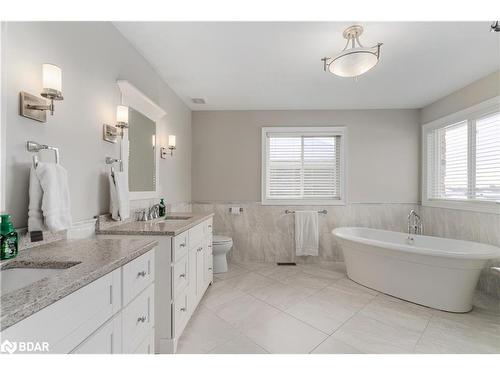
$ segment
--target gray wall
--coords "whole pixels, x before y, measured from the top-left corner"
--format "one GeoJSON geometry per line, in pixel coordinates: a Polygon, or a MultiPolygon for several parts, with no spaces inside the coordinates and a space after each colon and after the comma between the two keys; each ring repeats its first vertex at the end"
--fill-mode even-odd
{"type": "Polygon", "coordinates": [[[497,96],[500,95],[500,69],[452,93],[425,107],[421,109],[420,118],[421,125],[427,123],[469,107],[497,96]]]}
{"type": "Polygon", "coordinates": [[[376,203],[385,202],[414,203],[419,201],[419,165],[420,131],[418,110],[375,110],[353,111],[292,110],[290,111],[203,111],[193,112],[192,125],[193,137],[192,184],[192,197],[194,202],[221,202],[240,201],[255,202],[261,200],[261,126],[347,126],[348,132],[347,180],[348,202],[376,203]]]}
{"type": "Polygon", "coordinates": [[[60,147],[61,163],[68,171],[73,221],[83,220],[108,211],[108,188],[104,173],[106,169],[104,162],[106,156],[119,157],[119,146],[102,141],[102,123],[114,123],[116,106],[120,100],[120,91],[116,83],[116,79],[127,79],[162,107],[168,114],[160,124],[159,139],[165,145],[168,134],[175,134],[177,138],[177,148],[172,159],[160,160],[160,191],[169,203],[191,201],[191,166],[191,112],[185,105],[110,22],[32,22],[28,23],[6,23],[2,31],[2,127],[6,127],[5,210],[13,215],[15,227],[26,226],[28,201],[28,172],[32,156],[24,149],[27,139],[60,147]],[[41,91],[41,66],[42,62],[51,62],[60,66],[63,71],[63,87],[64,101],[57,102],[54,116],[48,116],[48,122],[43,124],[18,115],[19,90],[37,94],[41,91]]]}

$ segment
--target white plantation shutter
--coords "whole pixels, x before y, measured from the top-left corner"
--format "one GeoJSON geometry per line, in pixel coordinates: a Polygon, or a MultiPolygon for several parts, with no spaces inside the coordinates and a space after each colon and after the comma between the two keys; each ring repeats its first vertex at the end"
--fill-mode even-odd
{"type": "Polygon", "coordinates": [[[500,201],[500,112],[480,118],[476,122],[476,141],[475,152],[476,164],[475,173],[475,195],[476,199],[500,201]]]}
{"type": "Polygon", "coordinates": [[[342,135],[338,134],[329,135],[324,133],[317,135],[304,132],[271,132],[266,132],[264,161],[265,165],[265,187],[265,200],[292,200],[315,201],[326,201],[341,200],[342,195],[341,140],[342,135]]]}
{"type": "Polygon", "coordinates": [[[494,111],[481,115],[475,113],[469,118],[457,123],[445,126],[425,129],[425,136],[426,162],[425,166],[426,174],[426,200],[438,200],[485,201],[500,202],[500,112],[494,111]]]}
{"type": "Polygon", "coordinates": [[[453,125],[438,129],[428,133],[428,166],[431,178],[428,180],[429,196],[434,199],[467,199],[468,189],[468,126],[466,121],[464,121],[453,125]]]}

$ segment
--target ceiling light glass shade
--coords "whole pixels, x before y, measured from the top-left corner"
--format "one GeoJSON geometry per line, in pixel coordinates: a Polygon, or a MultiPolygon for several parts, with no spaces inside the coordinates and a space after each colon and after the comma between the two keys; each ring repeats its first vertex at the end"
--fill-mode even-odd
{"type": "Polygon", "coordinates": [[[333,59],[329,65],[329,71],[337,76],[346,77],[355,77],[364,74],[375,66],[378,62],[379,58],[376,52],[368,49],[360,48],[354,48],[345,51],[333,59]]]}
{"type": "Polygon", "coordinates": [[[380,48],[383,43],[379,43],[372,47],[365,47],[359,42],[359,37],[363,32],[363,28],[358,25],[353,25],[344,30],[343,36],[346,40],[346,44],[344,48],[336,57],[332,58],[326,57],[322,59],[324,66],[324,70],[332,73],[338,76],[345,77],[356,77],[365,73],[374,67],[378,63],[380,56],[380,48]]]}

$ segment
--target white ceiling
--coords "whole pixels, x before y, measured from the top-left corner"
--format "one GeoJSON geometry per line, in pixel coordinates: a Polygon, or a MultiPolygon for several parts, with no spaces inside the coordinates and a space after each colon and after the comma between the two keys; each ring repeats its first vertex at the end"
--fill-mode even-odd
{"type": "Polygon", "coordinates": [[[445,22],[259,22],[114,22],[120,31],[155,68],[171,88],[194,110],[263,109],[361,109],[384,108],[420,108],[498,69],[500,62],[500,34],[489,32],[490,21],[453,23],[445,22]],[[345,41],[341,35],[344,28],[355,23],[361,24],[366,30],[360,39],[366,47],[383,42],[379,64],[356,81],[350,78],[340,78],[322,70],[321,57],[334,55],[344,47],[345,41]],[[190,97],[202,97],[206,99],[206,105],[191,104],[190,97]]]}

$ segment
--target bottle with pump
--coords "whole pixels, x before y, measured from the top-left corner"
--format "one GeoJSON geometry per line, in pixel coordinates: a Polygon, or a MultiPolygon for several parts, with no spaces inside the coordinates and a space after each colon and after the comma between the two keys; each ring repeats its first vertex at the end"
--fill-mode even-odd
{"type": "Polygon", "coordinates": [[[163,197],[160,201],[159,206],[159,216],[161,217],[165,216],[166,212],[166,206],[164,202],[164,201],[163,197]]]}
{"type": "Polygon", "coordinates": [[[13,258],[17,256],[18,252],[18,235],[13,226],[10,215],[6,214],[2,214],[0,217],[1,221],[0,226],[0,260],[4,260],[13,258]]]}

